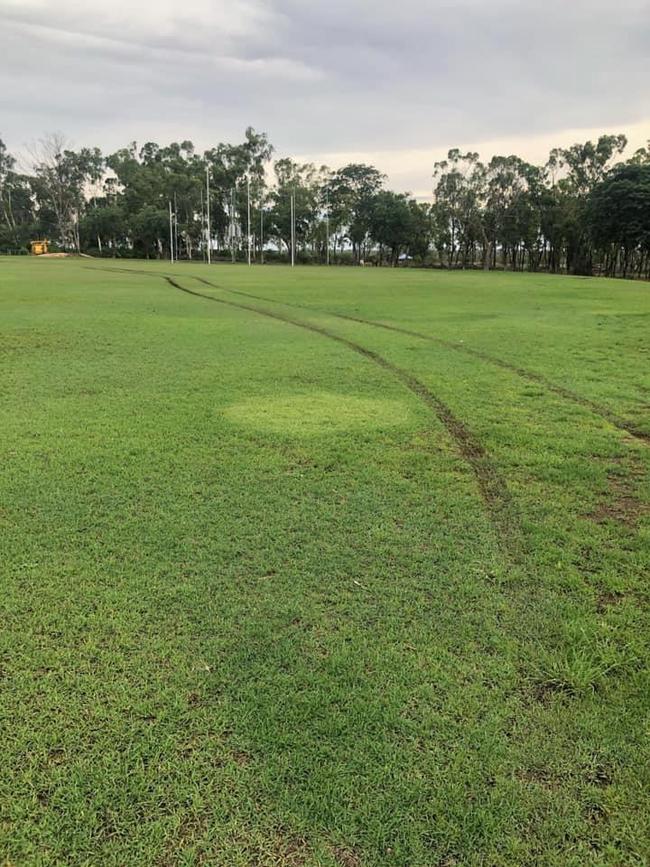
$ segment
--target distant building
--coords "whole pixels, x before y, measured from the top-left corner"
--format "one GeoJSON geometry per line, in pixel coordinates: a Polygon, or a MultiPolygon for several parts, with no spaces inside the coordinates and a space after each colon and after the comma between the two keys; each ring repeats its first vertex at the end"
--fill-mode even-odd
{"type": "Polygon", "coordinates": [[[31,251],[32,255],[40,255],[48,253],[48,240],[35,240],[31,242],[31,251]]]}

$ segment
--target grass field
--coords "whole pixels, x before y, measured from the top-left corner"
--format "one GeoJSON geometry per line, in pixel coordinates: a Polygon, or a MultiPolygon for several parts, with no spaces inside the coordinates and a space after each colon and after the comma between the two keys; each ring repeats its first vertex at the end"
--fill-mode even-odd
{"type": "Polygon", "coordinates": [[[650,530],[650,288],[647,284],[531,275],[344,269],[184,265],[0,259],[2,391],[0,650],[0,862],[9,865],[286,865],[440,867],[463,865],[643,865],[650,859],[648,709],[650,530]]]}

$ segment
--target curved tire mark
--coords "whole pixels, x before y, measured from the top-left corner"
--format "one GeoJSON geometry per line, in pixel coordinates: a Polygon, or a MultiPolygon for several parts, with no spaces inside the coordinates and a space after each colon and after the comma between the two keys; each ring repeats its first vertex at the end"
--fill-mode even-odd
{"type": "Polygon", "coordinates": [[[544,387],[561,397],[588,409],[609,423],[646,444],[650,444],[650,434],[639,428],[633,423],[619,416],[604,405],[589,398],[584,397],[569,389],[553,382],[541,374],[519,366],[482,351],[429,334],[355,316],[327,311],[298,304],[286,302],[233,289],[222,287],[195,275],[192,279],[219,290],[248,297],[257,300],[281,304],[328,315],[333,317],[422,339],[476,358],[499,367],[544,387]]]}
{"type": "Polygon", "coordinates": [[[317,325],[296,320],[273,311],[213,296],[184,287],[173,278],[166,275],[155,275],[163,278],[173,287],[187,294],[222,305],[250,312],[321,335],[344,346],[389,372],[426,405],[444,426],[461,456],[473,471],[481,495],[490,518],[497,531],[499,541],[510,556],[518,559],[522,552],[522,538],[516,511],[505,480],[481,443],[462,421],[456,417],[448,406],[415,377],[372,350],[317,325]]]}
{"type": "MultiPolygon", "coordinates": [[[[327,315],[332,317],[418,338],[478,359],[515,374],[522,378],[543,386],[551,392],[565,399],[589,410],[610,424],[646,445],[650,445],[650,434],[613,412],[605,405],[577,393],[550,380],[541,374],[511,363],[485,352],[467,346],[463,344],[418,331],[346,314],[337,313],[292,302],[288,302],[222,286],[198,276],[187,275],[204,285],[229,293],[252,299],[327,315]]],[[[132,269],[105,268],[104,270],[112,270],[127,273],[139,273],[157,277],[167,277],[154,272],[132,269]]]]}

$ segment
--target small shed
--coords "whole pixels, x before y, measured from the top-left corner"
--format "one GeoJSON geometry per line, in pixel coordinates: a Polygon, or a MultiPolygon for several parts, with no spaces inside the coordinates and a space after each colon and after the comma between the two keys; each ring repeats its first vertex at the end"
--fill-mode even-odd
{"type": "Polygon", "coordinates": [[[48,253],[48,240],[35,240],[31,242],[31,251],[32,255],[40,255],[48,253]]]}

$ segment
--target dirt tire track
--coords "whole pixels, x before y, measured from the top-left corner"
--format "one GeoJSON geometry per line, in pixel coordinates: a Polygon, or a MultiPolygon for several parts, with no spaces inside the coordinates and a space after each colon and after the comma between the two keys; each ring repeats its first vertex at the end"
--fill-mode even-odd
{"type": "Polygon", "coordinates": [[[173,287],[187,294],[222,305],[258,314],[308,331],[330,339],[344,346],[389,372],[426,405],[444,426],[461,456],[472,470],[489,516],[497,532],[499,542],[510,557],[518,561],[523,554],[523,541],[517,513],[505,480],[481,443],[462,421],[456,417],[448,406],[415,377],[372,350],[315,324],[300,321],[270,310],[226,299],[222,299],[183,286],[173,277],[152,272],[113,268],[105,270],[145,274],[163,279],[173,287]]]}
{"type": "Polygon", "coordinates": [[[604,405],[598,402],[580,395],[570,389],[555,383],[540,374],[463,344],[421,332],[346,314],[336,313],[307,306],[278,300],[220,286],[203,278],[195,276],[191,278],[203,284],[223,291],[248,297],[257,300],[285,305],[328,315],[333,317],[422,339],[481,360],[499,367],[542,386],[561,397],[586,408],[609,423],[646,444],[650,444],[650,434],[640,429],[633,423],[617,415],[604,405]]]}

